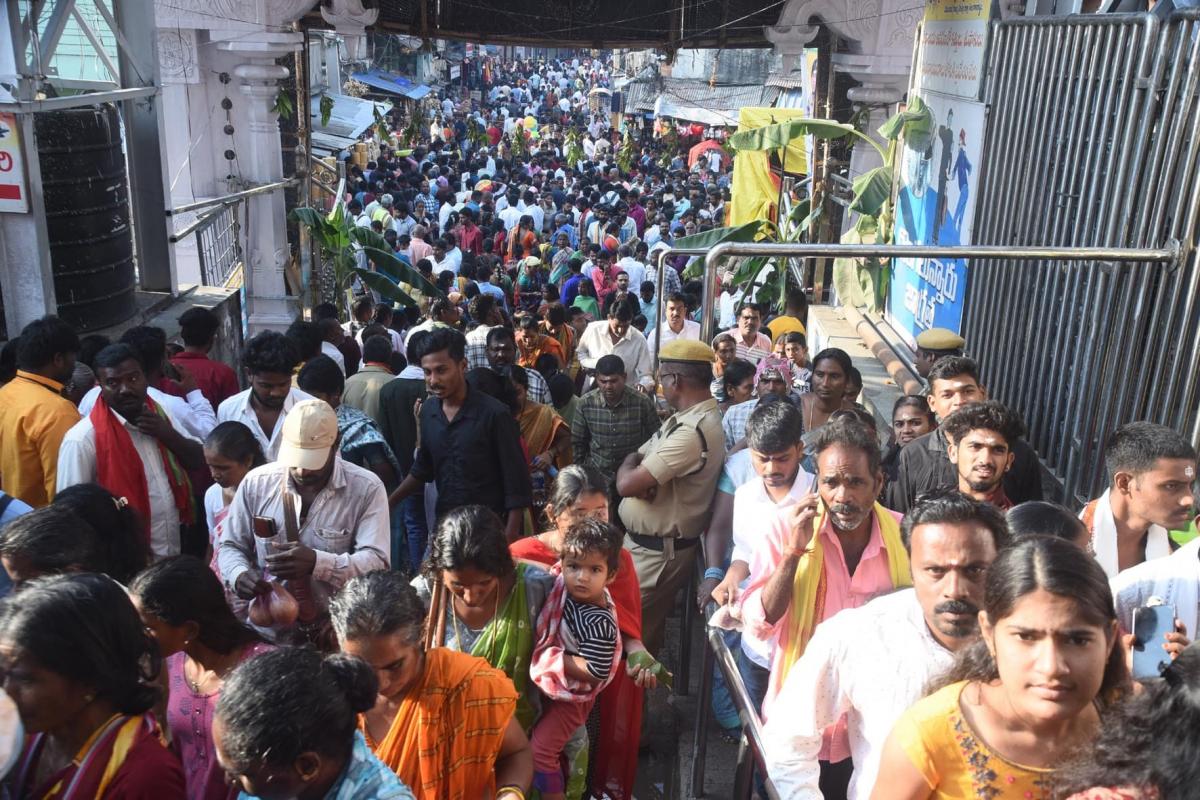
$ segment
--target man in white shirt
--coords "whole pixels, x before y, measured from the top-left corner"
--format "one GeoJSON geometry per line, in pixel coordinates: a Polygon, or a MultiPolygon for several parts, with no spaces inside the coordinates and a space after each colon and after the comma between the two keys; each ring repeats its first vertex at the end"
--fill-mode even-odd
{"type": "Polygon", "coordinates": [[[502,221],[507,231],[510,231],[517,226],[521,217],[524,213],[520,208],[520,200],[519,195],[516,191],[512,191],[505,195],[506,205],[502,210],[498,209],[497,214],[498,218],[502,221]]]}
{"type": "Polygon", "coordinates": [[[1126,632],[1132,632],[1133,611],[1147,603],[1151,597],[1156,597],[1175,609],[1175,617],[1183,624],[1188,636],[1194,638],[1200,625],[1200,539],[1194,539],[1168,556],[1147,561],[1121,572],[1110,581],[1119,623],[1126,632]]]}
{"type": "Polygon", "coordinates": [[[664,314],[664,324],[661,331],[660,347],[676,339],[683,339],[700,340],[700,323],[687,318],[687,300],[681,293],[668,294],[664,314]]]}
{"type": "Polygon", "coordinates": [[[764,733],[767,762],[771,778],[781,797],[809,800],[820,799],[818,755],[825,729],[843,723],[847,729],[854,768],[847,795],[850,800],[866,800],[874,788],[883,746],[897,718],[924,693],[928,682],[953,664],[955,654],[978,638],[978,612],[983,603],[985,575],[998,550],[1008,542],[1008,530],[1002,513],[989,504],[979,503],[953,491],[916,506],[903,521],[903,538],[909,553],[913,585],[876,599],[859,608],[846,610],[818,625],[802,656],[790,670],[775,706],[785,712],[770,715],[764,733]]]}
{"type": "MultiPolygon", "coordinates": [[[[246,601],[271,591],[262,573],[268,569],[273,579],[307,582],[315,619],[301,623],[301,630],[318,630],[328,615],[328,601],[351,577],[390,567],[390,519],[386,490],[381,480],[371,471],[343,461],[339,452],[340,440],[336,412],[322,400],[310,399],[298,403],[284,424],[278,461],[254,469],[244,477],[231,504],[218,547],[218,562],[228,588],[246,601]],[[255,537],[254,523],[256,517],[272,518],[279,539],[263,547],[255,537]],[[286,544],[286,511],[289,500],[299,541],[286,544]]],[[[259,628],[269,638],[277,640],[284,631],[259,628]]]]}
{"type": "Polygon", "coordinates": [[[634,258],[632,246],[622,244],[618,249],[619,260],[616,264],[617,268],[624,271],[629,277],[630,287],[640,287],[646,276],[646,265],[634,258]]]}
{"type": "Polygon", "coordinates": [[[588,370],[594,369],[597,361],[604,355],[613,354],[620,356],[626,366],[627,374],[632,382],[653,383],[650,353],[645,336],[630,324],[639,311],[631,297],[611,304],[607,319],[589,323],[581,337],[577,353],[581,365],[588,370]]]}
{"type": "Polygon", "coordinates": [[[1100,497],[1087,504],[1080,515],[1090,534],[1092,552],[1111,580],[1124,570],[1146,561],[1168,556],[1172,550],[1169,531],[1187,528],[1192,518],[1194,499],[1192,488],[1197,476],[1197,454],[1189,441],[1177,432],[1164,426],[1142,421],[1126,424],[1112,433],[1106,442],[1104,458],[1111,486],[1100,497]]]}
{"type": "Polygon", "coordinates": [[[204,469],[203,447],[197,439],[187,436],[165,408],[148,398],[146,376],[138,354],[127,344],[113,344],[100,351],[93,362],[101,393],[94,407],[65,434],[59,449],[56,480],[57,492],[80,483],[98,483],[118,497],[125,497],[148,527],[150,551],[157,559],[181,553],[180,524],[196,521],[184,518],[182,512],[195,512],[191,497],[192,487],[184,471],[204,469]]]}
{"type": "Polygon", "coordinates": [[[344,377],[346,373],[345,357],[338,348],[344,338],[344,332],[336,318],[323,318],[317,322],[322,336],[321,347],[321,353],[331,358],[338,366],[344,377]]]}
{"type": "MultiPolygon", "coordinates": [[[[733,605],[749,579],[749,562],[763,530],[763,520],[777,516],[780,510],[796,504],[813,489],[813,477],[800,466],[805,452],[802,444],[803,424],[801,413],[793,404],[772,399],[760,402],[747,425],[748,457],[755,476],[734,490],[731,533],[733,546],[730,566],[722,578],[720,568],[706,570],[704,583],[700,587],[700,597],[705,600],[708,593],[720,605],[733,605]]],[[[738,655],[738,667],[751,697],[759,707],[766,693],[771,662],[771,644],[744,630],[741,635],[741,651],[738,655]]],[[[706,541],[706,555],[726,549],[729,542],[706,541]]],[[[726,469],[727,474],[737,471],[726,469]]]]}
{"type": "Polygon", "coordinates": [[[293,372],[300,359],[295,344],[285,335],[275,331],[264,331],[250,339],[245,345],[242,362],[250,387],[222,402],[218,408],[217,417],[220,422],[237,421],[247,425],[258,440],[268,460],[273,460],[278,456],[284,419],[296,403],[313,398],[292,385],[293,372]]]}
{"type": "MultiPolygon", "coordinates": [[[[185,397],[180,397],[164,392],[152,385],[153,381],[162,379],[162,364],[165,359],[165,337],[159,338],[140,336],[129,337],[136,329],[130,329],[122,338],[122,343],[131,345],[147,377],[147,394],[151,400],[164,408],[180,431],[190,437],[202,442],[218,423],[211,403],[196,386],[196,378],[184,369],[178,385],[185,393],[185,397]]],[[[89,415],[101,393],[101,387],[96,385],[86,393],[80,401],[78,407],[80,414],[85,417],[89,415]]]]}

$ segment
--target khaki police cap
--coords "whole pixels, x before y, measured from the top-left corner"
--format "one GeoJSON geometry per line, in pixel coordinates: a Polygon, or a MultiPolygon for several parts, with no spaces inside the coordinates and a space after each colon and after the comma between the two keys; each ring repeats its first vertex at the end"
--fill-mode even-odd
{"type": "Polygon", "coordinates": [[[916,343],[919,348],[927,350],[956,350],[965,347],[965,340],[960,336],[945,328],[932,328],[919,334],[916,338],[916,343]]]}
{"type": "Polygon", "coordinates": [[[703,363],[713,363],[716,359],[713,349],[702,342],[694,340],[675,339],[663,346],[660,355],[660,361],[703,363]]]}

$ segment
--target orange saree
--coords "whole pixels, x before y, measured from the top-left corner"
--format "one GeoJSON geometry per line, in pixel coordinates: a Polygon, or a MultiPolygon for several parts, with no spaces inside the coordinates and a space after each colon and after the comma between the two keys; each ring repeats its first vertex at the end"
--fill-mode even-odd
{"type": "MultiPolygon", "coordinates": [[[[395,772],[419,800],[474,800],[495,795],[495,763],[506,728],[515,711],[517,694],[510,679],[481,658],[443,648],[427,651],[423,677],[408,691],[386,736],[378,743],[366,738],[376,756],[395,772]]],[[[367,735],[364,719],[360,717],[359,728],[367,735]]]]}

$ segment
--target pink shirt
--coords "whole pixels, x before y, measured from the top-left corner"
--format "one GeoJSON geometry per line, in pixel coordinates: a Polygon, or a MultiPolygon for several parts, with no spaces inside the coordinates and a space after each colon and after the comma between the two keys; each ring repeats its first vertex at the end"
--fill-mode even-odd
{"type": "Polygon", "coordinates": [[[429,258],[432,253],[432,246],[420,239],[413,238],[410,243],[409,253],[412,264],[415,268],[417,261],[422,259],[429,258]]]}
{"type": "MultiPolygon", "coordinates": [[[[741,611],[745,627],[754,635],[773,644],[772,664],[769,683],[762,710],[763,719],[768,718],[772,703],[781,689],[782,660],[789,647],[790,609],[774,624],[768,623],[763,605],[763,591],[783,560],[793,536],[787,520],[788,508],[775,515],[754,550],[750,565],[750,582],[742,600],[741,611]]],[[[893,590],[887,556],[877,519],[873,515],[871,535],[853,576],[848,570],[841,544],[828,517],[820,532],[823,546],[826,589],[822,616],[818,623],[825,621],[843,609],[860,607],[875,597],[893,590]]],[[[844,718],[827,731],[820,758],[836,763],[850,756],[844,718]]],[[[899,522],[902,515],[888,510],[899,522]]]]}

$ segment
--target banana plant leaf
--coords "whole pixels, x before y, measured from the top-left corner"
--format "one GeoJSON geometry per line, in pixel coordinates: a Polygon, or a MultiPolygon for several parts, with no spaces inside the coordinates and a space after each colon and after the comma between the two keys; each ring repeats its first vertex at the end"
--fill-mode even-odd
{"type": "Polygon", "coordinates": [[[893,178],[891,168],[885,165],[872,169],[858,177],[853,183],[852,188],[854,200],[850,207],[851,211],[870,216],[875,216],[890,198],[893,178]]]}
{"type": "Polygon", "coordinates": [[[895,114],[878,129],[878,133],[887,140],[894,141],[903,135],[908,146],[917,150],[923,150],[928,146],[934,130],[934,120],[932,112],[918,95],[911,94],[906,109],[895,114]]]}
{"type": "Polygon", "coordinates": [[[657,679],[662,684],[669,688],[673,688],[673,675],[647,651],[641,650],[628,656],[627,660],[632,667],[639,668],[647,668],[657,679]]]}
{"type": "Polygon", "coordinates": [[[756,220],[739,226],[717,228],[676,239],[671,246],[675,248],[686,248],[707,249],[725,241],[736,242],[752,242],[773,234],[774,225],[766,220],[756,220]]]}
{"type": "MultiPolygon", "coordinates": [[[[717,228],[677,239],[672,244],[672,248],[710,249],[720,243],[727,242],[748,243],[773,236],[776,227],[768,220],[756,220],[739,226],[717,228]]],[[[703,275],[703,260],[698,259],[687,267],[682,276],[686,279],[694,279],[703,275]]]]}
{"type": "Polygon", "coordinates": [[[798,118],[779,123],[772,124],[737,132],[729,140],[730,145],[737,151],[759,151],[780,149],[801,136],[812,135],[822,139],[839,139],[856,132],[852,126],[830,120],[820,119],[798,118]]]}
{"type": "Polygon", "coordinates": [[[336,252],[341,249],[340,242],[344,234],[342,229],[323,214],[315,209],[306,207],[293,209],[289,216],[291,220],[303,225],[308,228],[310,232],[317,241],[319,247],[328,252],[336,252]]]}
{"type": "Polygon", "coordinates": [[[356,267],[352,271],[353,275],[363,282],[368,287],[379,293],[382,297],[405,306],[416,306],[417,302],[384,275],[356,267]]]}
{"type": "Polygon", "coordinates": [[[355,226],[350,232],[353,240],[361,245],[378,270],[387,274],[397,281],[407,283],[428,296],[444,297],[444,293],[434,284],[426,279],[414,268],[399,259],[390,248],[383,236],[369,229],[355,226]]]}
{"type": "Polygon", "coordinates": [[[820,139],[839,139],[848,136],[856,136],[870,143],[886,161],[886,153],[876,142],[849,124],[840,123],[832,120],[800,118],[738,132],[729,139],[730,144],[736,151],[759,151],[780,149],[801,136],[810,135],[820,139]]]}
{"type": "Polygon", "coordinates": [[[767,257],[763,256],[747,257],[739,264],[737,269],[730,280],[731,284],[737,286],[743,286],[753,281],[757,281],[760,274],[768,265],[771,260],[767,257]]]}

